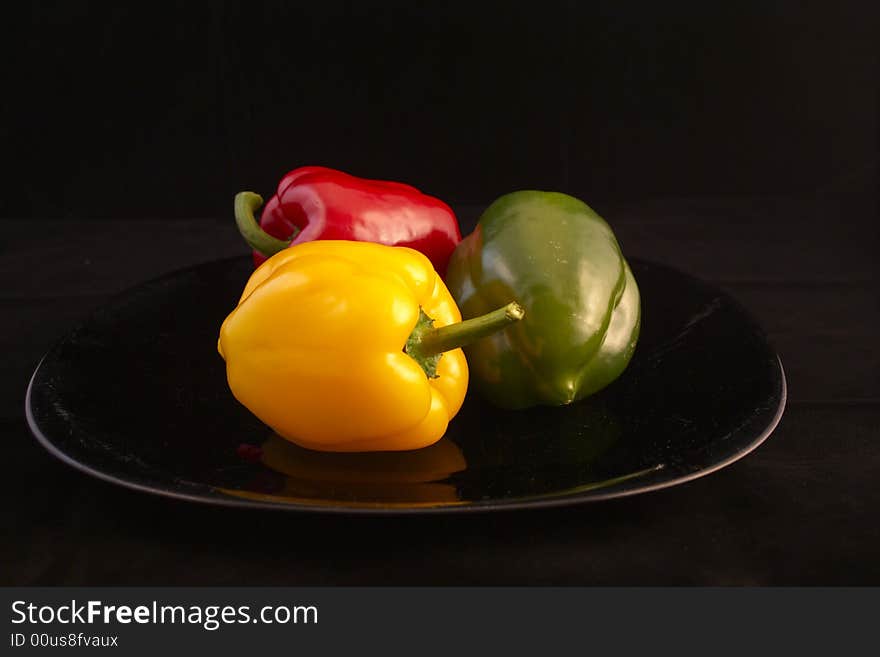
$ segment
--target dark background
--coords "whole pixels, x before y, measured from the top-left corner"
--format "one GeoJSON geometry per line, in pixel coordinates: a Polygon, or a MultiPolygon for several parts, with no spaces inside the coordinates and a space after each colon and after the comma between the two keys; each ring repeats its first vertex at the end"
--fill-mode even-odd
{"type": "Polygon", "coordinates": [[[871,3],[540,2],[328,3],[275,2],[149,3],[39,2],[5,8],[2,62],[0,240],[3,382],[0,422],[5,446],[4,513],[11,517],[0,553],[2,583],[29,584],[479,584],[880,584],[877,471],[880,466],[880,358],[875,344],[880,308],[877,280],[877,4],[871,3]],[[246,252],[231,224],[231,199],[241,189],[270,193],[283,172],[304,164],[324,164],[362,176],[406,181],[451,203],[467,232],[488,201],[521,187],[553,189],[581,196],[611,222],[626,253],[673,265],[725,288],[756,314],[777,346],[789,375],[789,407],[779,429],[757,453],[711,477],[649,496],[574,509],[451,519],[341,519],[209,509],[145,496],[87,478],[54,461],[30,439],[22,411],[27,380],[42,353],[76,321],[131,284],[198,262],[246,252]]]}
{"type": "Polygon", "coordinates": [[[93,219],[227,217],[232,194],[244,187],[267,193],[287,170],[303,164],[325,164],[363,176],[406,180],[452,203],[483,203],[516,188],[551,188],[582,196],[590,202],[676,195],[797,194],[864,183],[876,161],[876,3],[684,2],[350,2],[107,3],[79,2],[21,3],[7,22],[8,73],[2,121],[8,192],[0,201],[0,216],[93,219]]]}

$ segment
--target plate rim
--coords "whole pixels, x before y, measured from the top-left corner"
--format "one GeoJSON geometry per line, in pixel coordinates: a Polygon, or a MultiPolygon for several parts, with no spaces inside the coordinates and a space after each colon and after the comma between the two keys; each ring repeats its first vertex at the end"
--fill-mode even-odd
{"type": "Polygon", "coordinates": [[[526,497],[510,498],[506,501],[475,501],[456,504],[416,507],[366,507],[293,503],[248,500],[232,497],[212,497],[182,492],[136,482],[102,471],[74,458],[55,445],[40,429],[32,413],[30,401],[33,384],[43,359],[32,374],[25,398],[26,417],[30,430],[39,444],[54,457],[74,469],[97,479],[129,489],[162,497],[214,506],[282,511],[350,515],[423,515],[428,514],[469,513],[562,507],[629,497],[677,486],[709,475],[732,464],[750,454],[769,438],[780,422],[787,402],[787,382],[781,360],[777,354],[776,359],[781,379],[780,401],[772,420],[757,438],[740,450],[711,466],[677,477],[652,484],[628,489],[598,493],[585,492],[538,497],[526,497]]]}
{"type": "MultiPolygon", "coordinates": [[[[27,424],[36,441],[51,455],[69,467],[102,481],[159,497],[228,508],[251,509],[324,514],[370,516],[459,514],[563,507],[624,498],[670,488],[707,476],[732,464],[750,454],[769,438],[780,422],[787,404],[787,380],[781,358],[768,342],[776,361],[780,379],[780,396],[773,418],[757,437],[739,450],[710,466],[663,481],[621,490],[612,489],[604,492],[582,492],[550,494],[543,496],[508,498],[504,500],[479,500],[460,503],[417,507],[347,506],[343,504],[308,504],[250,500],[233,497],[215,497],[173,490],[134,481],[105,472],[73,457],[64,451],[42,432],[32,410],[31,400],[35,380],[44,362],[64,337],[63,335],[41,358],[30,377],[24,401],[27,424]]],[[[129,291],[208,263],[201,263],[161,275],[132,286],[106,300],[108,304],[129,291]]],[[[705,285],[709,284],[690,274],[661,263],[639,259],[646,264],[672,270],[705,285]]],[[[766,335],[748,311],[734,298],[723,290],[721,291],[753,321],[766,340],[766,335]]],[[[236,257],[222,260],[240,259],[236,257]]]]}

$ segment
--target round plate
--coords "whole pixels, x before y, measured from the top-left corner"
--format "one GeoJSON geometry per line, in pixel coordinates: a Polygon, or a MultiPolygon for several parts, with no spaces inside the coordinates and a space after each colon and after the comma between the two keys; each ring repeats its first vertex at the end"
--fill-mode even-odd
{"type": "Polygon", "coordinates": [[[753,319],[725,293],[680,272],[648,262],[630,262],[642,294],[643,324],[637,351],[624,375],[597,395],[569,406],[511,412],[495,409],[471,393],[440,443],[414,452],[355,454],[319,453],[301,449],[278,437],[233,398],[226,384],[225,365],[215,349],[220,323],[234,307],[252,268],[250,258],[236,258],[197,266],[156,279],[123,293],[63,338],[43,359],[32,376],[25,405],[33,434],[55,456],[90,475],[138,490],[213,504],[307,510],[386,513],[490,510],[555,505],[612,498],[655,490],[708,474],[744,456],[767,438],[781,417],[785,401],[785,380],[780,361],[753,319]]]}

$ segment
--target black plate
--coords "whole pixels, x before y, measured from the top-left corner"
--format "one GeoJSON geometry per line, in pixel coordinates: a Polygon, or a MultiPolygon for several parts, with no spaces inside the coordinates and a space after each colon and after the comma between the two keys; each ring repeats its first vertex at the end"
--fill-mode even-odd
{"type": "Polygon", "coordinates": [[[248,258],[235,258],[198,266],[162,277],[125,292],[62,339],[43,359],[31,379],[26,402],[29,424],[36,438],[55,456],[86,473],[127,487],[168,496],[224,505],[349,512],[465,511],[554,505],[604,499],[655,490],[708,474],[744,456],[766,439],[781,418],[786,391],[781,363],[752,318],[725,293],[680,272],[648,262],[631,261],[643,298],[643,328],[636,354],[623,376],[596,396],[567,407],[502,412],[471,395],[441,441],[432,447],[407,453],[327,454],[300,449],[276,436],[232,398],[226,384],[224,363],[215,350],[219,325],[235,305],[253,266],[248,258]]]}

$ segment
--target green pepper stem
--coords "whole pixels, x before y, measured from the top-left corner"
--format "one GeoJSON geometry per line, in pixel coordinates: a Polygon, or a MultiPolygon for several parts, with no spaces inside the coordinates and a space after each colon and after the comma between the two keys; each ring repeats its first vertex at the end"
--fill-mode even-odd
{"type": "Polygon", "coordinates": [[[511,302],[507,305],[483,315],[457,323],[437,328],[430,328],[419,335],[416,339],[414,347],[420,355],[425,356],[446,352],[472,343],[479,339],[490,335],[523,318],[525,311],[521,305],[515,302],[511,302]]]}
{"type": "Polygon", "coordinates": [[[266,257],[270,257],[288,247],[296,233],[289,239],[285,241],[277,238],[264,231],[255,218],[254,213],[264,204],[261,196],[253,192],[244,191],[236,194],[234,201],[234,209],[236,224],[241,235],[252,248],[266,257]]]}

